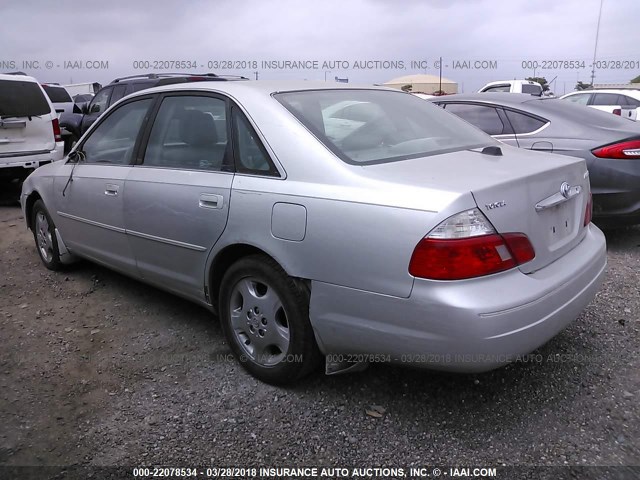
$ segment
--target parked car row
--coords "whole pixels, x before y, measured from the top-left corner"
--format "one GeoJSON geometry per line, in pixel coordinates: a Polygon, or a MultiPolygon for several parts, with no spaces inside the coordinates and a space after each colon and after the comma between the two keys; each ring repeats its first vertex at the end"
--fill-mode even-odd
{"type": "Polygon", "coordinates": [[[607,89],[600,89],[596,90],[589,90],[569,93],[559,98],[582,105],[586,105],[590,107],[620,116],[624,118],[636,121],[639,117],[640,107],[640,90],[630,89],[623,90],[607,89]]]}
{"type": "Polygon", "coordinates": [[[640,124],[612,115],[558,99],[533,97],[529,95],[515,94],[485,94],[455,95],[430,100],[463,119],[504,143],[521,148],[582,158],[587,162],[593,196],[593,212],[595,221],[604,226],[614,226],[640,223],[640,124]]]}
{"type": "MultiPolygon", "coordinates": [[[[592,222],[588,164],[579,156],[562,156],[515,147],[500,142],[446,110],[413,95],[383,88],[309,82],[219,81],[209,78],[193,83],[176,83],[134,92],[103,110],[73,147],[66,160],[41,167],[24,181],[20,203],[43,265],[55,271],[83,257],[189,299],[217,313],[230,346],[244,368],[264,382],[292,383],[324,364],[328,374],[360,368],[371,360],[456,371],[484,371],[501,366],[545,343],[576,318],[598,291],[606,268],[605,238],[592,222]]],[[[524,120],[544,123],[529,133],[553,129],[557,118],[528,113],[524,120]]],[[[116,82],[103,104],[106,108],[120,82],[116,82]]],[[[615,147],[623,155],[631,147],[615,147]]]]}

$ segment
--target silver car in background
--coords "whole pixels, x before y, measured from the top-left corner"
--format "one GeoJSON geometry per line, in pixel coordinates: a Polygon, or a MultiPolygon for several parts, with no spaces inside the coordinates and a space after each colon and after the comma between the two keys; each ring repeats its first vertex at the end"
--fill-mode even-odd
{"type": "Polygon", "coordinates": [[[37,250],[46,267],[56,270],[78,258],[86,258],[184,297],[217,312],[233,352],[248,371],[265,382],[290,383],[311,372],[326,355],[328,370],[334,371],[376,360],[462,372],[490,370],[546,343],[579,315],[597,292],[606,268],[605,236],[592,224],[588,173],[584,160],[520,150],[500,143],[460,119],[413,95],[381,88],[306,82],[201,82],[160,87],[133,94],[111,107],[88,131],[65,160],[39,169],[24,183],[21,201],[28,227],[33,231],[37,250]]]}

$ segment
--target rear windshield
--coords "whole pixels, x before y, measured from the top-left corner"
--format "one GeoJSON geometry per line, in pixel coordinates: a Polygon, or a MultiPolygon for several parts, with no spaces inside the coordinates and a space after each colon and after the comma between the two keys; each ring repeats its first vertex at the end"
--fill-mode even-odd
{"type": "Polygon", "coordinates": [[[345,162],[353,164],[368,164],[383,163],[478,147],[495,143],[488,135],[440,108],[413,95],[395,91],[344,89],[340,90],[320,90],[280,93],[273,95],[326,146],[345,162]]]}
{"type": "Polygon", "coordinates": [[[43,88],[49,97],[52,103],[59,103],[72,102],[71,98],[67,91],[62,87],[53,86],[47,85],[43,85],[43,88]]]}
{"type": "Polygon", "coordinates": [[[524,84],[522,86],[522,93],[536,95],[540,95],[542,92],[542,87],[538,85],[524,84]]]}
{"type": "Polygon", "coordinates": [[[552,113],[559,116],[576,122],[576,125],[588,125],[616,130],[637,130],[640,134],[640,127],[637,123],[613,114],[575,103],[555,98],[546,98],[537,98],[523,102],[531,107],[530,113],[534,113],[543,117],[552,113]]]}
{"type": "Polygon", "coordinates": [[[0,117],[18,117],[46,115],[51,113],[51,108],[38,84],[34,82],[30,82],[9,80],[0,80],[0,117]]]}

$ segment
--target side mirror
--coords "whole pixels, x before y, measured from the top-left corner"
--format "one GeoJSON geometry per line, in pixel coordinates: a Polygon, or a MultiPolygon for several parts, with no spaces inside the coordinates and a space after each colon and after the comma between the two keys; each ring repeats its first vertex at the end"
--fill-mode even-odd
{"type": "Polygon", "coordinates": [[[90,113],[99,113],[100,111],[100,105],[98,104],[94,104],[91,106],[90,113]]]}
{"type": "Polygon", "coordinates": [[[71,150],[67,156],[67,161],[71,163],[80,163],[84,158],[84,153],[81,151],[75,150],[71,150]]]}

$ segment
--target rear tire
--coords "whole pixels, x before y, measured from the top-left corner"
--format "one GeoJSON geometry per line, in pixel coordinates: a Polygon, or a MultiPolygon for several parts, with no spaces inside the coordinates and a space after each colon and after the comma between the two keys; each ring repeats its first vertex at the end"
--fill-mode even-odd
{"type": "Polygon", "coordinates": [[[258,379],[271,384],[282,384],[293,383],[313,371],[319,364],[321,358],[309,319],[309,290],[300,280],[289,277],[273,259],[264,255],[252,255],[238,261],[229,268],[223,277],[219,300],[221,322],[232,351],[245,369],[258,379]]]}
{"type": "Polygon", "coordinates": [[[49,269],[55,271],[61,270],[64,267],[60,260],[58,245],[55,233],[55,226],[42,200],[37,200],[33,206],[31,223],[37,250],[43,264],[49,269]]]}

